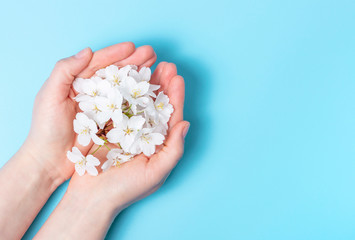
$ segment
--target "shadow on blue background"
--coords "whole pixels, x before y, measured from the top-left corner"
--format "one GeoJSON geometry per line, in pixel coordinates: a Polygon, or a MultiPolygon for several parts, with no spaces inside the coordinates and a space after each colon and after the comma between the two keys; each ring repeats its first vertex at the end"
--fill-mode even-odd
{"type": "MultiPolygon", "coordinates": [[[[204,149],[204,146],[207,146],[211,128],[211,120],[208,116],[205,106],[209,105],[209,100],[212,100],[211,95],[212,90],[206,82],[212,81],[210,73],[203,59],[198,59],[197,57],[181,55],[179,52],[179,45],[176,41],[169,39],[146,39],[143,43],[136,42],[137,45],[151,45],[154,49],[158,57],[155,66],[160,62],[164,61],[176,64],[179,75],[183,76],[185,81],[185,100],[184,115],[184,119],[190,122],[191,126],[185,141],[185,149],[184,156],[173,170],[162,187],[155,194],[161,194],[184,183],[184,175],[191,174],[198,169],[198,165],[202,163],[203,159],[199,158],[193,157],[193,153],[194,149],[204,149]]],[[[116,237],[120,239],[124,237],[125,231],[121,223],[125,221],[130,213],[130,207],[121,212],[116,218],[112,224],[110,230],[108,231],[107,238],[116,237]]],[[[150,196],[134,204],[135,206],[139,205],[144,201],[150,201],[150,196]]]]}

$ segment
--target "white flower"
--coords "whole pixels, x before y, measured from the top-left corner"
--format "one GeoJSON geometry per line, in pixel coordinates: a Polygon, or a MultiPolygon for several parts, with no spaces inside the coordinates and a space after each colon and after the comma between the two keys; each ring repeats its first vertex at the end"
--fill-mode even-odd
{"type": "Polygon", "coordinates": [[[85,79],[83,82],[80,78],[74,81],[76,82],[75,87],[78,90],[80,90],[79,94],[74,99],[78,102],[90,100],[91,98],[95,98],[97,96],[106,96],[107,92],[110,88],[111,86],[109,82],[100,78],[101,77],[93,77],[89,79],[85,79]]]}
{"type": "Polygon", "coordinates": [[[154,122],[160,122],[164,124],[168,122],[173,111],[174,111],[173,106],[169,103],[169,99],[167,95],[166,95],[162,92],[160,92],[157,97],[153,104],[148,104],[148,105],[146,109],[146,114],[153,117],[154,122]]]}
{"type": "MultiPolygon", "coordinates": [[[[134,78],[138,83],[144,81],[149,82],[151,78],[151,69],[146,67],[142,67],[138,73],[137,70],[134,69],[130,70],[129,75],[129,76],[134,78]]],[[[151,96],[155,98],[156,96],[157,95],[153,92],[160,88],[160,85],[150,84],[149,87],[149,91],[148,89],[147,95],[151,96]]]]}
{"type": "Polygon", "coordinates": [[[132,144],[139,130],[142,129],[144,122],[145,124],[145,120],[143,117],[139,116],[133,116],[129,118],[125,115],[123,115],[123,117],[122,121],[118,124],[115,123],[116,126],[108,132],[106,136],[107,136],[108,141],[112,143],[119,143],[124,151],[128,152],[129,148],[132,144]]]}
{"type": "Polygon", "coordinates": [[[160,122],[159,118],[149,114],[146,110],[145,113],[146,122],[145,127],[154,129],[154,132],[160,133],[164,135],[168,134],[167,133],[168,128],[168,124],[169,123],[165,122],[166,123],[160,122]]]}
{"type": "Polygon", "coordinates": [[[80,145],[86,146],[89,144],[91,139],[97,144],[99,145],[103,145],[104,144],[104,140],[100,139],[96,134],[98,131],[97,125],[96,124],[93,120],[88,118],[84,113],[77,113],[73,123],[74,127],[74,131],[78,134],[78,141],[80,145]]]}
{"type": "Polygon", "coordinates": [[[71,153],[69,150],[67,153],[67,157],[71,162],[75,163],[75,169],[79,176],[83,176],[86,171],[91,175],[93,176],[97,176],[99,171],[94,167],[100,165],[100,161],[92,155],[88,155],[85,158],[77,147],[73,147],[71,153]]]}
{"type": "Polygon", "coordinates": [[[167,95],[166,95],[162,92],[160,92],[157,97],[154,104],[156,110],[159,114],[159,118],[160,118],[162,122],[168,122],[169,118],[173,111],[174,110],[172,105],[170,104],[169,103],[169,99],[167,95]]]}
{"type": "Polygon", "coordinates": [[[122,119],[122,108],[121,110],[123,98],[118,89],[114,88],[111,88],[108,92],[107,97],[97,97],[96,102],[97,105],[99,110],[100,110],[97,114],[98,121],[101,123],[108,121],[110,118],[114,121],[119,123],[122,119]]]}
{"type": "Polygon", "coordinates": [[[88,100],[79,102],[79,107],[89,118],[94,120],[99,126],[99,128],[103,128],[105,124],[105,122],[101,123],[98,116],[99,115],[101,114],[102,110],[99,109],[97,102],[97,98],[95,98],[88,100]]]}
{"type": "Polygon", "coordinates": [[[137,134],[136,139],[132,145],[130,151],[131,149],[131,153],[136,154],[143,152],[146,156],[150,156],[155,153],[155,146],[157,145],[161,145],[163,142],[165,138],[162,134],[153,132],[153,129],[149,128],[144,128],[137,134]]]}
{"type": "Polygon", "coordinates": [[[111,83],[113,87],[120,86],[121,84],[125,79],[128,75],[128,72],[132,69],[132,65],[128,65],[120,69],[116,66],[115,65],[111,65],[103,69],[98,70],[96,73],[96,75],[105,79],[111,83]]]}
{"type": "Polygon", "coordinates": [[[132,77],[138,82],[144,81],[149,82],[151,77],[151,72],[150,68],[144,67],[142,67],[138,72],[135,70],[134,69],[130,70],[129,75],[130,76],[132,77]]]}
{"type": "Polygon", "coordinates": [[[126,162],[130,160],[133,156],[133,155],[128,153],[124,153],[122,150],[123,149],[118,149],[113,149],[108,152],[107,156],[106,156],[108,160],[103,164],[101,168],[105,171],[109,169],[112,166],[120,166],[121,164],[126,162]]]}
{"type": "Polygon", "coordinates": [[[148,92],[150,84],[147,82],[143,81],[138,83],[131,77],[127,77],[124,85],[122,86],[121,91],[126,100],[128,101],[134,114],[138,113],[137,112],[137,105],[143,106],[144,108],[149,101],[149,99],[144,95],[148,92]]]}

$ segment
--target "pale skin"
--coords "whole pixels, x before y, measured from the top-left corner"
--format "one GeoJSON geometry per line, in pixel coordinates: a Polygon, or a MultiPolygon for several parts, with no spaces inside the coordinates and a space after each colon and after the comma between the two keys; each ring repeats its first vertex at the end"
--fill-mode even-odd
{"type": "MultiPolygon", "coordinates": [[[[72,124],[75,115],[79,110],[73,98],[75,94],[71,86],[75,77],[90,77],[99,69],[112,64],[123,66],[131,64],[150,67],[156,62],[156,55],[150,46],[135,47],[133,43],[128,42],[118,44],[105,48],[93,53],[88,47],[76,55],[59,61],[36,97],[34,106],[32,123],[30,132],[25,142],[18,152],[10,159],[0,171],[0,239],[20,239],[54,190],[67,179],[71,178],[68,188],[62,200],[37,234],[35,239],[103,239],[112,221],[124,208],[154,192],[162,185],[183,154],[184,140],[190,124],[183,120],[184,90],[184,79],[178,75],[174,64],[165,62],[160,63],[153,74],[151,83],[160,84],[162,89],[169,97],[171,104],[175,107],[169,123],[168,137],[157,153],[148,158],[143,155],[139,155],[129,162],[123,164],[119,167],[114,167],[94,177],[87,175],[81,177],[74,172],[74,166],[66,157],[66,152],[74,146],[78,147],[83,154],[92,153],[97,147],[92,143],[86,147],[82,147],[77,143],[72,124]]],[[[101,148],[94,154],[103,163],[108,152],[107,148],[101,148]]]]}

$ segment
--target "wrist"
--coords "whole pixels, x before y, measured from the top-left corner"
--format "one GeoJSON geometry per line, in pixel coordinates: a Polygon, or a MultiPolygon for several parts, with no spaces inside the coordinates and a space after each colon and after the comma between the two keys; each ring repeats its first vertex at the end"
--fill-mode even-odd
{"type": "Polygon", "coordinates": [[[0,205],[0,234],[1,238],[10,239],[20,239],[49,197],[56,188],[58,184],[48,175],[47,171],[38,164],[31,154],[27,152],[25,148],[21,147],[19,151],[0,169],[0,184],[1,182],[0,193],[1,198],[0,205]]]}
{"type": "Polygon", "coordinates": [[[118,213],[108,204],[98,197],[94,197],[94,194],[88,194],[84,195],[80,193],[67,191],[58,206],[36,236],[35,239],[51,239],[54,237],[57,239],[103,239],[107,232],[111,224],[118,213]]]}
{"type": "Polygon", "coordinates": [[[90,182],[87,182],[87,186],[79,185],[81,186],[76,185],[74,188],[72,185],[72,179],[64,196],[67,202],[71,202],[72,205],[76,205],[79,210],[82,205],[85,209],[87,205],[91,207],[89,208],[97,209],[103,213],[112,217],[113,218],[119,214],[124,208],[124,204],[121,204],[117,199],[113,200],[110,196],[110,193],[105,192],[104,189],[98,189],[90,184],[90,182]]]}
{"type": "Polygon", "coordinates": [[[57,174],[48,167],[49,160],[43,156],[37,151],[35,149],[27,140],[15,155],[13,161],[23,167],[19,168],[24,170],[26,174],[25,175],[32,178],[33,182],[38,180],[42,182],[42,184],[48,186],[48,190],[52,193],[57,187],[65,181],[59,174],[57,174]]]}

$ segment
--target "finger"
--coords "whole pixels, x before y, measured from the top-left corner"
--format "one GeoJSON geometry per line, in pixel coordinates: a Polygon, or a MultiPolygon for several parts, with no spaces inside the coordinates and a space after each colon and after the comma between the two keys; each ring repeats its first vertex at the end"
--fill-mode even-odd
{"type": "Polygon", "coordinates": [[[88,67],[80,73],[77,77],[86,78],[88,78],[95,74],[96,71],[109,65],[114,64],[114,63],[122,60],[128,57],[133,53],[135,52],[135,47],[134,43],[130,42],[125,42],[117,44],[102,49],[95,52],[91,61],[88,67]]]}
{"type": "Polygon", "coordinates": [[[54,94],[59,94],[59,98],[64,99],[68,97],[72,82],[74,81],[76,75],[80,73],[84,69],[88,66],[89,63],[92,58],[93,54],[90,48],[86,48],[81,51],[75,55],[58,61],[55,66],[48,80],[48,84],[53,91],[54,94]]]}
{"type": "Polygon", "coordinates": [[[139,66],[139,70],[144,67],[149,67],[149,68],[156,62],[157,56],[154,52],[154,56],[144,63],[139,66]]]}
{"type": "Polygon", "coordinates": [[[130,56],[115,63],[114,64],[121,67],[123,66],[130,65],[134,65],[139,66],[143,64],[147,61],[155,56],[155,53],[152,47],[147,45],[146,46],[142,46],[137,48],[130,56]]]}
{"type": "Polygon", "coordinates": [[[168,63],[166,62],[160,62],[153,73],[151,77],[151,81],[150,82],[151,84],[155,84],[159,85],[160,83],[161,74],[164,68],[164,66],[168,63]]]}
{"type": "Polygon", "coordinates": [[[183,77],[177,75],[170,80],[169,86],[167,92],[168,97],[169,95],[169,100],[170,104],[172,104],[174,108],[174,111],[171,116],[169,123],[169,129],[175,126],[175,124],[183,120],[183,109],[184,105],[185,89],[185,85],[183,77]]]}
{"type": "Polygon", "coordinates": [[[148,163],[148,166],[157,178],[156,181],[160,181],[165,176],[175,167],[179,160],[182,156],[184,151],[184,140],[190,125],[190,123],[186,121],[181,121],[175,125],[172,129],[162,150],[152,157],[148,163]]]}
{"type": "Polygon", "coordinates": [[[173,77],[177,75],[177,69],[175,64],[171,63],[167,63],[164,67],[164,68],[161,74],[160,82],[161,88],[160,90],[164,91],[165,94],[167,92],[170,81],[173,77]]]}

